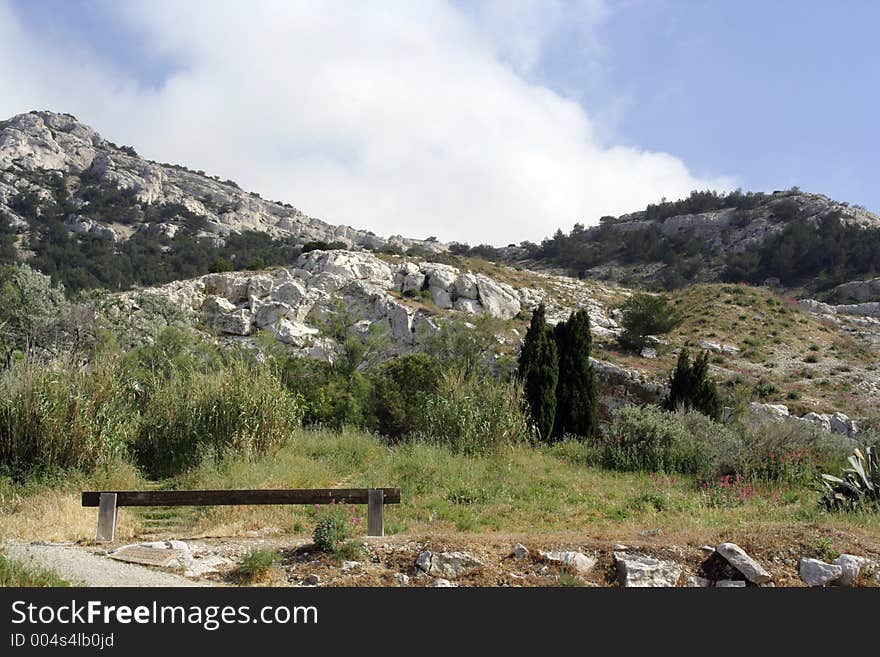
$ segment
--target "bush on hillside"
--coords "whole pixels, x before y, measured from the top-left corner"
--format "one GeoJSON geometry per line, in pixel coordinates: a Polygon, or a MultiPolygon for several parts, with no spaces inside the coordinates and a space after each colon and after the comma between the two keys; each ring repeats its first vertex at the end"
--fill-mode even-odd
{"type": "Polygon", "coordinates": [[[604,448],[603,465],[611,469],[629,471],[639,471],[693,474],[706,477],[712,469],[710,448],[704,442],[695,440],[677,414],[668,412],[654,406],[626,406],[613,410],[612,423],[606,430],[602,439],[604,448]]]}
{"type": "Polygon", "coordinates": [[[454,451],[469,454],[494,451],[510,445],[533,443],[536,436],[534,428],[524,410],[523,390],[514,382],[500,380],[485,374],[467,375],[455,369],[444,373],[440,380],[437,392],[427,399],[422,424],[417,434],[429,441],[445,445],[454,451]]]}
{"type": "Polygon", "coordinates": [[[441,364],[436,358],[423,354],[413,354],[400,357],[387,362],[370,373],[372,392],[371,424],[373,429],[383,435],[394,438],[399,438],[416,430],[420,423],[427,399],[437,391],[441,373],[441,364]]]}
{"type": "Polygon", "coordinates": [[[621,308],[623,315],[621,323],[623,330],[619,339],[622,346],[629,349],[640,350],[646,345],[646,336],[665,334],[677,327],[682,322],[682,316],[672,305],[666,295],[654,295],[637,292],[630,297],[621,308]]]}
{"type": "Polygon", "coordinates": [[[708,352],[704,351],[691,363],[690,354],[687,349],[682,349],[679,355],[676,367],[669,379],[669,393],[665,401],[665,407],[669,410],[695,410],[715,420],[720,420],[722,409],[721,400],[715,382],[709,377],[708,352]]]}
{"type": "Polygon", "coordinates": [[[142,398],[142,419],[133,449],[138,464],[151,476],[171,476],[194,466],[206,458],[222,459],[231,452],[244,457],[261,453],[282,443],[301,423],[303,412],[301,398],[284,387],[275,372],[268,366],[249,366],[239,359],[233,357],[228,364],[208,373],[176,372],[166,378],[153,380],[142,398]]]}
{"type": "Polygon", "coordinates": [[[72,363],[18,362],[0,375],[0,469],[15,479],[21,480],[31,475],[50,474],[72,470],[90,471],[102,464],[122,456],[137,427],[137,416],[131,405],[133,393],[121,379],[120,369],[114,360],[95,363],[88,371],[72,363]]]}

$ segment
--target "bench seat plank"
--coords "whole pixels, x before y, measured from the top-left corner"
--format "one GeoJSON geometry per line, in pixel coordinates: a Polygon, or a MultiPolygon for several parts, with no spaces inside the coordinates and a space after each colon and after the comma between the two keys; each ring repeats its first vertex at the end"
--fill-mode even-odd
{"type": "MultiPolygon", "coordinates": [[[[367,504],[369,500],[369,488],[342,488],[338,489],[291,489],[191,490],[123,491],[82,491],[82,507],[99,507],[101,493],[116,493],[116,507],[127,506],[194,506],[290,504],[294,505],[338,503],[343,502],[351,504],[367,504]]],[[[399,504],[401,499],[399,488],[383,488],[384,504],[399,504]]]]}

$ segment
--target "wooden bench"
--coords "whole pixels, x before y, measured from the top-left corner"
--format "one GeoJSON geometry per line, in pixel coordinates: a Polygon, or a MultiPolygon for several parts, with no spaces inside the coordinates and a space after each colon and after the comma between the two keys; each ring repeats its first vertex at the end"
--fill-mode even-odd
{"type": "Polygon", "coordinates": [[[368,536],[384,536],[384,504],[399,504],[401,499],[400,488],[368,488],[352,489],[341,489],[194,490],[123,491],[82,491],[82,507],[99,507],[96,538],[98,542],[114,541],[115,536],[118,506],[195,506],[284,504],[305,505],[340,503],[368,505],[368,536]]]}

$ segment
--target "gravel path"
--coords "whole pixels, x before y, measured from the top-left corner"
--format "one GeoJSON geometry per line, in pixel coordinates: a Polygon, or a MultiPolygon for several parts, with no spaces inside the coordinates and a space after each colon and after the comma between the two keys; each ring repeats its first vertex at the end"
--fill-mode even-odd
{"type": "Polygon", "coordinates": [[[32,544],[13,540],[3,546],[8,557],[26,563],[30,562],[52,569],[76,586],[115,587],[194,587],[211,586],[207,583],[194,581],[181,576],[133,564],[121,562],[94,554],[92,550],[71,545],[55,544],[32,544]]]}

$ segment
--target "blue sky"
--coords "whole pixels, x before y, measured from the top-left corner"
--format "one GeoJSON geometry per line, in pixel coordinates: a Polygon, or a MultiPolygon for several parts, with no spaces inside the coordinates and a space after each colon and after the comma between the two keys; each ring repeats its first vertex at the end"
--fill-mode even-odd
{"type": "Polygon", "coordinates": [[[143,155],[207,170],[327,220],[391,233],[497,243],[537,238],[580,221],[593,224],[599,216],[635,210],[663,196],[675,199],[694,187],[770,190],[795,186],[880,211],[876,109],[880,96],[880,74],[872,38],[880,21],[880,4],[866,0],[818,1],[529,0],[380,3],[231,3],[113,2],[106,0],[0,0],[16,53],[33,53],[43,85],[0,63],[0,84],[15,91],[0,100],[4,116],[38,107],[72,112],[116,142],[134,144],[143,155]]]}

